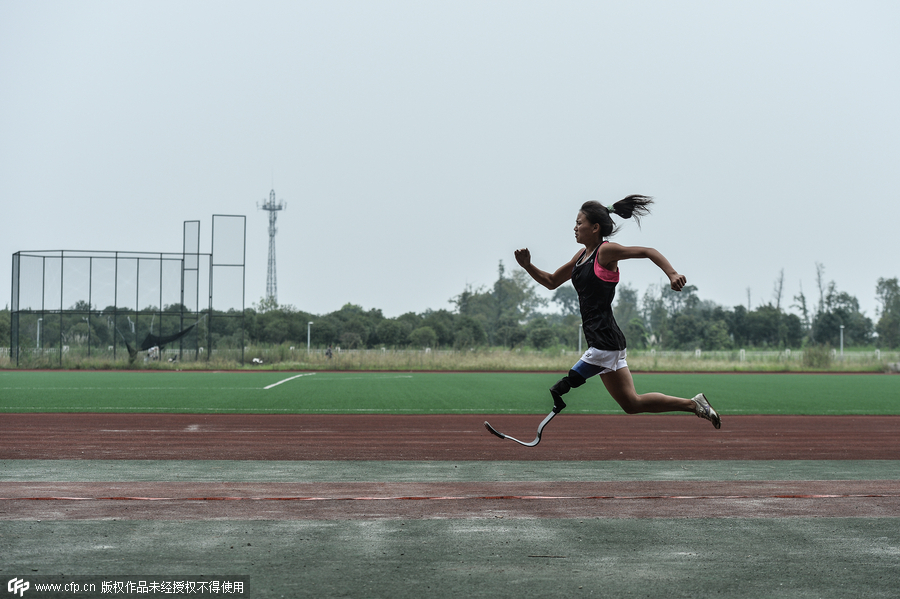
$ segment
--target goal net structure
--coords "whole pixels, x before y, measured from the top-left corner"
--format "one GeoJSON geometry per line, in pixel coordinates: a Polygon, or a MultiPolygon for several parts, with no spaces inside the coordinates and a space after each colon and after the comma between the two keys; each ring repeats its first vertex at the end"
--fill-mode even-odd
{"type": "Polygon", "coordinates": [[[243,362],[245,337],[245,294],[246,216],[212,215],[210,252],[200,252],[200,220],[184,221],[182,252],[83,251],[79,250],[20,251],[12,255],[11,332],[10,360],[18,366],[75,365],[85,359],[116,362],[188,361],[209,360],[214,354],[243,362]]]}

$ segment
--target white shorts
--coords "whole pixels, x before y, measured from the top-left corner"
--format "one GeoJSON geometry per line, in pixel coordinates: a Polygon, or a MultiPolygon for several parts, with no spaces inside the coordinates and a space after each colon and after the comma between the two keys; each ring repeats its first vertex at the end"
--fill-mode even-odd
{"type": "Polygon", "coordinates": [[[627,367],[626,358],[626,350],[600,350],[591,347],[581,356],[581,361],[601,369],[595,374],[602,374],[619,370],[627,367]]]}

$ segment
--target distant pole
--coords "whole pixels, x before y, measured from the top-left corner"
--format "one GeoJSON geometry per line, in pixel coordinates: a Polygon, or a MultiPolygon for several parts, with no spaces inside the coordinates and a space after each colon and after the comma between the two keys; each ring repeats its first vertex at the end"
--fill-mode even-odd
{"type": "Polygon", "coordinates": [[[578,352],[582,354],[582,336],[583,338],[582,330],[583,324],[579,322],[578,329],[578,352]]]}
{"type": "Polygon", "coordinates": [[[36,347],[39,348],[41,347],[40,336],[41,338],[41,326],[43,318],[38,318],[37,321],[37,343],[36,347]]]}
{"type": "Polygon", "coordinates": [[[840,355],[843,356],[844,352],[843,353],[844,339],[844,325],[840,325],[840,355]]]}
{"type": "Polygon", "coordinates": [[[308,322],[307,346],[307,351],[309,355],[310,352],[310,333],[313,322],[308,322]]]}
{"type": "Polygon", "coordinates": [[[286,208],[286,203],[282,201],[276,201],[276,196],[273,188],[270,192],[268,201],[264,201],[258,208],[269,212],[269,226],[268,228],[269,240],[266,291],[266,297],[273,305],[277,305],[277,286],[276,263],[275,236],[277,232],[276,223],[278,212],[286,208]]]}

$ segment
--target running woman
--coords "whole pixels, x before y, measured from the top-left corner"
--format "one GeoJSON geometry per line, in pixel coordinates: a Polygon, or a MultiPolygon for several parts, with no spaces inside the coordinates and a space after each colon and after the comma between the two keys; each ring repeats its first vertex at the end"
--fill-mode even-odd
{"type": "Polygon", "coordinates": [[[587,350],[566,376],[559,380],[550,390],[554,403],[553,412],[559,413],[567,406],[562,397],[571,389],[583,385],[589,377],[599,375],[609,393],[627,414],[681,411],[690,412],[710,421],[717,430],[721,425],[720,417],[701,392],[690,400],[655,392],[638,394],[626,362],[626,340],[613,318],[612,303],[620,276],[619,263],[625,259],[648,258],[667,275],[673,290],[680,291],[686,284],[685,276],[678,273],[658,250],[647,247],[628,247],[606,240],[618,231],[610,214],[626,219],[634,217],[639,225],[640,217],[648,214],[652,198],[640,195],[631,195],[607,207],[595,201],[585,202],[576,216],[575,241],[584,246],[569,262],[550,274],[532,265],[530,252],[527,248],[514,251],[516,260],[538,284],[552,290],[571,280],[578,294],[584,334],[589,346],[587,350]]]}

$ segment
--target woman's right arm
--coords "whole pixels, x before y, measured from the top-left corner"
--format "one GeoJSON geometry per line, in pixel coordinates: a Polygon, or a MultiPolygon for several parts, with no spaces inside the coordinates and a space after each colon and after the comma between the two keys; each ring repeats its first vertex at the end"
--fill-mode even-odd
{"type": "Polygon", "coordinates": [[[554,290],[570,279],[573,267],[582,251],[577,252],[570,262],[564,265],[551,274],[538,268],[531,263],[530,251],[526,248],[515,251],[515,257],[517,261],[536,282],[550,290],[554,290]]]}

